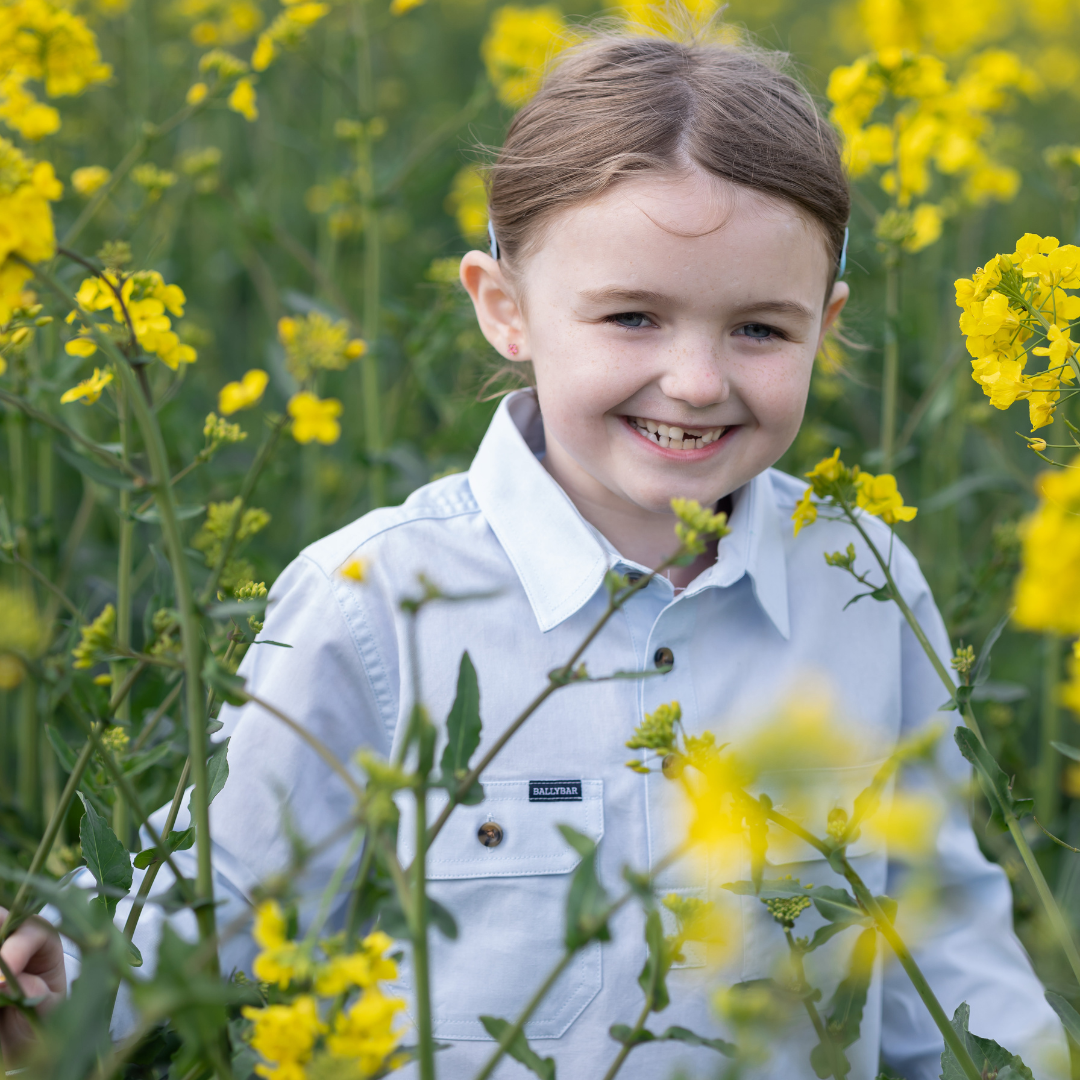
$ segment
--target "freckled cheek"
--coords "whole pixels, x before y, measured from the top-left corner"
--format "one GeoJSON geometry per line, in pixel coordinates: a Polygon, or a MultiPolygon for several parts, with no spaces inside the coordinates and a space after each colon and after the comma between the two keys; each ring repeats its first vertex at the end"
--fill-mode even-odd
{"type": "Polygon", "coordinates": [[[812,361],[799,358],[791,363],[757,367],[748,371],[740,388],[741,395],[760,425],[781,432],[792,432],[798,428],[804,412],[809,390],[812,361]]]}

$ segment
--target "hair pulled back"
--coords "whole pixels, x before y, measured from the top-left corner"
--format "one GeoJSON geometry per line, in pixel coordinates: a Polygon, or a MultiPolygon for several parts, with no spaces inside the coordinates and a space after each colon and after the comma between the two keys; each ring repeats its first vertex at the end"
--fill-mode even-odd
{"type": "Polygon", "coordinates": [[[601,34],[566,51],[556,63],[538,93],[515,116],[499,154],[488,170],[489,210],[501,253],[513,267],[529,250],[548,221],[560,211],[601,195],[619,181],[649,171],[678,171],[696,166],[729,182],[797,205],[822,227],[835,266],[840,257],[850,208],[849,190],[832,128],[820,115],[805,88],[778,67],[786,58],[738,45],[620,34],[601,34]]]}

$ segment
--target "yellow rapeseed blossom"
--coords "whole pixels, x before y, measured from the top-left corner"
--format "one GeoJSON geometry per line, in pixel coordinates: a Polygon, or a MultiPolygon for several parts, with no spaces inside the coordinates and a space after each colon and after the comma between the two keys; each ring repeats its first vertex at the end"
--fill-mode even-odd
{"type": "Polygon", "coordinates": [[[949,56],[960,53],[999,37],[1003,25],[1008,26],[1012,13],[1005,0],[860,0],[858,9],[862,26],[873,48],[878,51],[892,49],[925,50],[938,55],[949,56]]]}
{"type": "Polygon", "coordinates": [[[257,1074],[271,1080],[305,1080],[304,1064],[309,1061],[317,1039],[326,1029],[319,1016],[315,999],[309,995],[302,995],[288,1005],[269,1005],[263,1008],[244,1007],[241,1013],[255,1025],[249,1042],[267,1064],[258,1064],[255,1069],[257,1074]]]}
{"type": "Polygon", "coordinates": [[[92,375],[64,393],[59,401],[63,404],[79,401],[86,405],[91,405],[98,401],[105,387],[113,381],[114,375],[111,370],[101,371],[96,367],[92,375]]]}
{"type": "Polygon", "coordinates": [[[487,194],[483,179],[479,171],[474,166],[465,166],[456,173],[445,203],[446,211],[454,216],[462,236],[471,243],[482,243],[486,237],[488,220],[487,194]]]}
{"type": "Polygon", "coordinates": [[[340,424],[337,418],[342,412],[341,402],[335,399],[319,399],[314,393],[302,391],[291,398],[287,406],[288,414],[293,418],[292,433],[297,442],[304,443],[315,441],[328,445],[337,441],[341,432],[340,424]]]}
{"type": "MultiPolygon", "coordinates": [[[[1037,78],[1014,54],[995,48],[972,58],[956,81],[949,79],[942,59],[912,50],[912,46],[890,46],[831,72],[827,93],[833,104],[831,117],[844,137],[845,162],[853,178],[881,169],[880,184],[901,210],[909,208],[929,191],[935,173],[958,178],[961,196],[973,203],[1010,200],[1019,188],[1019,173],[996,160],[991,153],[994,131],[990,116],[1004,109],[1015,92],[1034,93],[1040,86],[1037,78]]],[[[917,208],[904,244],[912,251],[928,245],[940,234],[941,208],[925,202],[917,208]]]]}
{"type": "Polygon", "coordinates": [[[959,324],[972,360],[972,378],[981,385],[992,406],[1004,410],[1019,400],[1027,400],[1032,431],[1051,423],[1062,385],[1074,383],[1080,367],[1071,333],[1073,321],[1080,317],[1080,297],[1068,291],[1080,288],[1080,247],[1060,244],[1057,238],[1028,233],[1018,240],[1014,253],[997,255],[971,277],[955,281],[956,303],[963,310],[959,324]],[[1045,368],[1032,374],[1025,372],[1030,356],[1045,357],[1045,368]]]}
{"type": "Polygon", "coordinates": [[[228,107],[242,116],[249,122],[255,121],[258,116],[258,110],[256,104],[256,93],[251,78],[243,77],[237,81],[227,100],[228,107]]]}
{"type": "Polygon", "coordinates": [[[277,16],[267,30],[260,34],[251,61],[251,66],[257,73],[266,70],[275,59],[279,48],[296,48],[304,39],[310,27],[327,15],[330,10],[330,4],[306,0],[292,0],[277,16]]]}
{"type": "Polygon", "coordinates": [[[99,165],[92,165],[79,168],[74,170],[71,177],[72,188],[77,194],[85,198],[89,198],[109,181],[112,175],[109,169],[99,165]]]}
{"type": "Polygon", "coordinates": [[[195,107],[205,101],[209,93],[209,89],[206,83],[200,81],[193,84],[187,92],[185,99],[187,104],[195,107]]]}
{"type": "Polygon", "coordinates": [[[266,372],[260,369],[250,369],[240,381],[227,383],[219,393],[218,409],[223,415],[228,416],[240,410],[252,407],[260,401],[268,384],[269,378],[266,372]]]}
{"type": "Polygon", "coordinates": [[[312,974],[313,966],[310,955],[295,942],[288,939],[286,917],[277,901],[268,900],[257,907],[252,934],[254,939],[261,949],[253,964],[253,973],[261,981],[277,985],[281,989],[286,989],[292,981],[304,981],[312,974]]]}
{"type": "Polygon", "coordinates": [[[426,0],[392,0],[389,9],[391,15],[400,16],[422,5],[426,0]]]}
{"type": "Polygon", "coordinates": [[[354,556],[343,565],[339,571],[340,576],[356,583],[361,584],[366,580],[369,570],[367,561],[363,558],[359,556],[354,556]]]}
{"type": "Polygon", "coordinates": [[[481,52],[490,79],[501,103],[516,108],[526,103],[539,89],[546,64],[567,44],[566,26],[559,10],[552,5],[540,5],[529,8],[506,4],[493,13],[489,30],[482,43],[481,52]]]}
{"type": "Polygon", "coordinates": [[[703,553],[708,538],[718,541],[730,533],[727,523],[727,513],[714,513],[704,508],[695,500],[676,498],[671,500],[671,508],[677,520],[675,532],[682,545],[689,551],[699,554],[703,553]]]}
{"type": "Polygon", "coordinates": [[[1080,634],[1080,456],[1068,468],[1042,473],[1035,483],[1040,499],[1037,509],[1024,525],[1022,531],[1021,571],[1017,581],[1015,619],[1023,627],[1034,630],[1054,631],[1069,636],[1080,634]]]}
{"type": "Polygon", "coordinates": [[[1074,644],[1067,663],[1067,679],[1060,689],[1060,697],[1062,704],[1073,711],[1080,719],[1080,638],[1074,644]]]}
{"type": "Polygon", "coordinates": [[[0,652],[15,652],[29,656],[34,654],[41,643],[43,629],[33,596],[29,591],[0,585],[0,652]]]}
{"type": "Polygon", "coordinates": [[[891,526],[900,521],[910,521],[917,515],[917,508],[904,505],[894,476],[890,474],[875,475],[863,472],[858,465],[847,467],[840,458],[840,449],[836,448],[833,454],[817,463],[806,475],[811,482],[796,506],[792,517],[795,522],[795,532],[817,520],[818,509],[811,500],[811,495],[849,512],[856,508],[878,517],[891,526]]]}
{"type": "Polygon", "coordinates": [[[881,517],[886,524],[892,525],[899,521],[912,521],[916,515],[917,508],[903,505],[903,499],[898,490],[895,478],[892,474],[873,475],[861,472],[857,479],[857,505],[873,515],[881,517]]]}
{"type": "Polygon", "coordinates": [[[18,687],[26,676],[26,666],[19,657],[9,653],[0,652],[0,691],[9,691],[18,687]]]}
{"type": "Polygon", "coordinates": [[[115,648],[116,612],[113,604],[108,604],[93,622],[82,628],[80,642],[71,653],[74,659],[73,666],[78,669],[86,669],[92,667],[104,657],[110,654],[115,648]]]}
{"type": "MultiPolygon", "coordinates": [[[[0,120],[27,139],[36,140],[56,131],[60,125],[60,116],[56,109],[39,101],[26,84],[31,81],[41,83],[46,96],[52,98],[82,94],[90,86],[109,80],[112,68],[102,61],[95,36],[83,18],[70,10],[68,5],[46,0],[6,0],[0,7],[0,120]]],[[[0,221],[7,216],[0,210],[0,221]]]]}
{"type": "Polygon", "coordinates": [[[395,1016],[406,1007],[404,1001],[386,996],[374,988],[365,991],[352,1006],[335,1017],[332,1031],[326,1038],[327,1050],[332,1058],[350,1062],[360,1077],[375,1076],[400,1042],[401,1032],[394,1030],[395,1016]]]}
{"type": "MultiPolygon", "coordinates": [[[[186,297],[178,285],[165,283],[158,271],[141,271],[125,276],[107,269],[102,276],[84,279],[76,295],[76,300],[82,313],[89,314],[104,310],[111,311],[114,322],[123,332],[127,329],[124,307],[130,316],[138,343],[147,352],[155,355],[173,371],[182,363],[193,363],[197,357],[195,349],[182,341],[173,329],[168,313],[179,319],[183,314],[186,297]],[[119,289],[123,308],[113,289],[119,289]]],[[[91,351],[77,354],[89,355],[91,351]]]]}
{"type": "MultiPolygon", "coordinates": [[[[8,323],[16,309],[23,306],[25,286],[33,272],[18,259],[34,263],[52,258],[55,252],[55,235],[49,202],[59,199],[62,194],[62,186],[55,176],[52,165],[46,162],[34,162],[7,140],[0,137],[0,324],[8,323]]],[[[0,21],[4,16],[5,8],[0,5],[0,21]]]]}
{"type": "Polygon", "coordinates": [[[254,35],[263,25],[263,15],[257,0],[175,0],[174,9],[181,18],[193,23],[190,33],[192,41],[197,45],[203,47],[238,44],[254,35]]]}
{"type": "Polygon", "coordinates": [[[315,311],[301,317],[284,317],[278,321],[278,336],[285,350],[286,368],[302,384],[320,370],[341,370],[364,354],[367,345],[362,340],[349,337],[349,324],[343,320],[334,321],[323,313],[315,311]]]}
{"type": "Polygon", "coordinates": [[[383,932],[375,931],[362,940],[360,949],[353,953],[332,956],[327,962],[317,967],[315,977],[315,990],[322,997],[333,997],[355,988],[368,989],[383,981],[393,980],[398,976],[396,963],[384,955],[393,947],[393,940],[383,932]]]}
{"type": "Polygon", "coordinates": [[[862,822],[862,830],[871,838],[887,848],[890,857],[911,861],[924,859],[934,853],[938,831],[943,815],[943,809],[939,801],[928,794],[915,792],[897,791],[889,802],[881,806],[875,814],[862,822]]]}

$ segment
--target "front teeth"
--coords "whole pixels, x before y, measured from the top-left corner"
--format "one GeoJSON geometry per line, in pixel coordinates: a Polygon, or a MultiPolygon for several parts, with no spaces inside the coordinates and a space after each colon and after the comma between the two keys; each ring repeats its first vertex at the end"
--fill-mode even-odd
{"type": "Polygon", "coordinates": [[[628,417],[629,421],[641,434],[653,438],[660,447],[685,450],[703,448],[720,438],[726,431],[728,427],[713,427],[694,432],[688,432],[678,426],[671,426],[642,417],[628,417]]]}

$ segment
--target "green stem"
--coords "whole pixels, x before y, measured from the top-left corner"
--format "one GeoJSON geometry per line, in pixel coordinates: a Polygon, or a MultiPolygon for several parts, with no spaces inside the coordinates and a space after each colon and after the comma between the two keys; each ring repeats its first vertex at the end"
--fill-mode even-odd
{"type": "Polygon", "coordinates": [[[419,1052],[418,1057],[421,1080],[435,1080],[434,1054],[435,1050],[432,1030],[431,993],[429,955],[429,916],[426,889],[426,861],[427,839],[426,786],[416,793],[416,820],[415,841],[417,848],[412,868],[412,933],[414,984],[416,1000],[419,1052]]]}
{"type": "Polygon", "coordinates": [[[888,473],[892,472],[896,435],[898,387],[899,379],[899,339],[898,335],[899,305],[899,279],[900,257],[899,249],[893,245],[885,259],[885,314],[882,387],[881,438],[881,472],[888,473]]]}
{"type": "Polygon", "coordinates": [[[15,928],[32,887],[32,880],[41,870],[48,858],[94,751],[94,743],[88,739],[78,756],[43,835],[38,845],[27,872],[27,877],[20,887],[3,924],[0,928],[0,942],[6,939],[15,928]]]}
{"type": "Polygon", "coordinates": [[[873,918],[878,929],[891,947],[913,986],[941,1033],[945,1042],[957,1060],[969,1080],[983,1080],[981,1072],[974,1062],[959,1035],[953,1027],[936,996],[904,942],[872,894],[844,857],[842,864],[845,877],[851,885],[861,905],[873,918]]]}
{"type": "Polygon", "coordinates": [[[841,1055],[841,1048],[829,1037],[824,1023],[816,1007],[813,990],[806,977],[802,953],[795,941],[789,928],[785,926],[784,931],[795,975],[799,983],[798,991],[812,1025],[821,1045],[829,1055],[831,1071],[830,1075],[840,1080],[844,1080],[849,1071],[841,1055]]]}
{"type": "MultiPolygon", "coordinates": [[[[364,253],[363,329],[368,348],[360,359],[365,431],[365,446],[369,459],[371,508],[384,505],[386,497],[385,466],[381,459],[383,449],[382,406],[379,395],[378,352],[380,326],[382,245],[379,207],[375,197],[374,163],[371,138],[365,136],[358,145],[358,172],[361,199],[364,206],[364,253]]],[[[353,34],[356,44],[358,95],[362,113],[370,115],[374,102],[370,32],[367,24],[368,12],[362,3],[353,7],[353,34]]]]}
{"type": "Polygon", "coordinates": [[[635,1041],[643,1029],[652,1008],[655,989],[655,974],[653,984],[650,988],[650,993],[646,996],[646,1000],[626,1040],[622,1045],[616,1057],[605,1074],[603,1080],[613,1080],[621,1069],[633,1048],[637,1045],[635,1041]]]}
{"type": "Polygon", "coordinates": [[[1060,711],[1058,699],[1058,682],[1060,677],[1063,651],[1061,638],[1053,632],[1047,632],[1043,639],[1043,665],[1040,710],[1040,727],[1039,756],[1035,787],[1035,811],[1038,817],[1052,828],[1058,805],[1058,783],[1059,755],[1051,744],[1060,739],[1060,711]]]}
{"type": "MultiPolygon", "coordinates": [[[[127,489],[120,489],[118,511],[117,599],[116,610],[116,641],[122,649],[129,649],[131,644],[132,580],[133,560],[134,522],[131,516],[131,492],[127,489]]],[[[126,391],[122,387],[117,395],[121,456],[124,462],[130,462],[131,442],[130,422],[126,391]]],[[[129,847],[130,831],[128,808],[122,793],[118,790],[113,808],[113,830],[125,847],[129,847]]],[[[117,702],[115,719],[126,726],[130,721],[130,697],[125,694],[117,702]]],[[[110,665],[114,686],[123,682],[127,664],[122,661],[115,661],[110,665]]]]}
{"type": "MultiPolygon", "coordinates": [[[[987,795],[997,803],[1023,861],[1031,876],[1055,934],[1064,952],[1076,979],[1080,985],[1080,956],[1072,933],[1013,812],[992,794],[993,785],[987,785],[991,792],[987,795]]],[[[844,512],[863,537],[885,576],[894,599],[950,695],[955,694],[956,688],[952,678],[937,655],[916,618],[899,591],[885,561],[849,507],[844,512]]],[[[964,705],[961,713],[964,723],[985,744],[970,702],[964,705]]]]}

